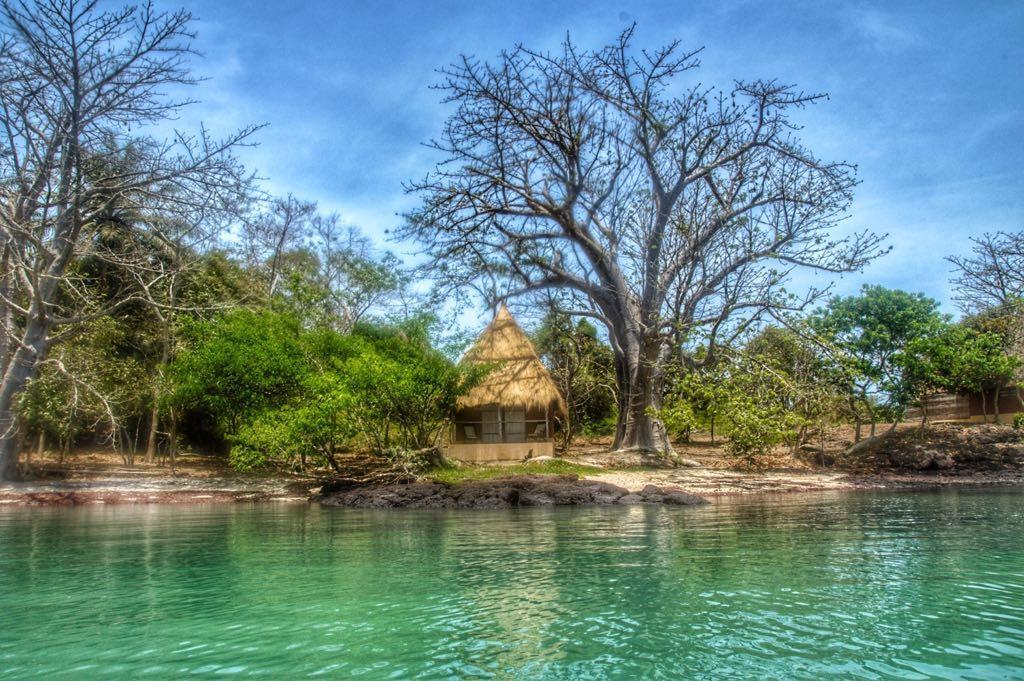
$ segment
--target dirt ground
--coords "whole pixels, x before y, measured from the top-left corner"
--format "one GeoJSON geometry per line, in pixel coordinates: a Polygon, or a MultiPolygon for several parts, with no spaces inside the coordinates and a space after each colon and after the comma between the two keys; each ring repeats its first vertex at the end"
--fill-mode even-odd
{"type": "Polygon", "coordinates": [[[24,482],[0,484],[0,506],[66,506],[90,504],[177,504],[268,501],[305,502],[313,478],[280,474],[268,475],[246,475],[230,469],[223,457],[184,453],[177,458],[176,473],[172,476],[169,465],[157,463],[148,464],[139,459],[130,467],[114,452],[92,450],[76,452],[63,463],[49,453],[41,459],[33,457],[29,474],[24,482]]]}
{"type": "MultiPolygon", "coordinates": [[[[737,470],[720,439],[713,443],[708,434],[699,434],[675,450],[684,465],[668,468],[659,460],[634,454],[608,454],[609,441],[581,442],[564,458],[608,470],[585,477],[637,491],[648,485],[679,487],[702,496],[863,489],[913,489],[960,485],[1024,485],[1024,440],[1018,432],[1003,426],[967,426],[938,424],[929,429],[925,438],[918,437],[915,424],[903,424],[891,435],[880,436],[854,458],[844,455],[853,443],[853,429],[835,429],[820,442],[796,452],[781,449],[772,455],[765,470],[737,470]]],[[[223,457],[186,453],[179,456],[174,477],[166,465],[138,462],[128,467],[116,453],[101,451],[78,452],[61,464],[53,454],[34,459],[26,481],[0,485],[0,507],[48,505],[256,502],[305,502],[318,483],[315,477],[277,473],[269,475],[245,475],[229,469],[223,457]]]]}
{"type": "Polygon", "coordinates": [[[735,494],[870,489],[915,489],[962,485],[1024,485],[1024,436],[1008,427],[989,424],[930,424],[922,437],[917,423],[902,423],[894,431],[887,425],[876,428],[877,437],[869,439],[869,430],[865,427],[859,451],[853,454],[854,428],[836,427],[797,451],[779,447],[768,459],[766,469],[737,469],[737,462],[729,457],[721,439],[713,443],[708,433],[697,433],[689,442],[675,445],[675,452],[683,461],[698,465],[656,469],[642,467],[647,461],[635,455],[608,454],[610,442],[594,441],[575,447],[569,456],[577,461],[611,469],[586,477],[637,490],[648,484],[678,486],[696,494],[711,496],[735,494]]]}

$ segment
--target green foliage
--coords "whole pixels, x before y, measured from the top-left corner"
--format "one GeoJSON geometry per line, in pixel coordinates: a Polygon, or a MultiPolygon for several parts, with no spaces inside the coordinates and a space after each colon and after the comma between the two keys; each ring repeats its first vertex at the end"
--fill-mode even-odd
{"type": "Polygon", "coordinates": [[[446,484],[457,484],[462,482],[483,480],[512,475],[589,475],[605,472],[605,469],[585,465],[559,459],[552,459],[547,461],[530,462],[509,466],[473,466],[469,465],[457,466],[447,465],[435,467],[425,472],[425,477],[434,481],[446,484]]]}
{"type": "Polygon", "coordinates": [[[923,395],[935,390],[975,393],[1001,387],[1011,381],[1020,364],[1019,360],[1004,352],[1004,340],[1000,335],[961,324],[952,324],[945,327],[933,335],[916,339],[910,343],[899,359],[904,369],[908,393],[919,400],[923,395]]]}
{"type": "Polygon", "coordinates": [[[337,467],[335,455],[349,445],[359,432],[353,409],[354,398],[338,375],[331,373],[314,373],[304,377],[302,388],[297,398],[278,407],[265,409],[250,421],[243,424],[233,438],[233,445],[230,451],[230,463],[238,470],[249,470],[273,463],[305,468],[307,458],[319,465],[324,463],[337,467]]]}
{"type": "Polygon", "coordinates": [[[671,384],[659,415],[662,419],[670,435],[678,440],[687,441],[694,430],[702,428],[713,429],[716,421],[720,419],[724,412],[734,389],[730,382],[730,376],[724,364],[719,363],[696,370],[677,370],[672,377],[671,384]]]}
{"type": "Polygon", "coordinates": [[[188,332],[191,341],[172,364],[171,376],[174,386],[172,401],[182,408],[205,409],[215,416],[225,434],[235,434],[242,425],[242,420],[297,395],[306,368],[297,325],[293,318],[269,312],[237,309],[209,322],[197,322],[188,332]]]}
{"type": "Polygon", "coordinates": [[[745,464],[755,466],[777,446],[791,436],[795,426],[795,413],[786,410],[776,402],[763,401],[756,396],[739,393],[730,401],[725,415],[728,423],[729,439],[726,446],[727,453],[745,464]]]}
{"type": "Polygon", "coordinates": [[[617,423],[617,410],[614,409],[600,420],[590,420],[584,423],[581,429],[580,433],[585,437],[591,438],[606,437],[614,435],[617,423]]]}
{"type": "Polygon", "coordinates": [[[432,348],[429,342],[428,326],[420,319],[398,327],[357,327],[356,336],[363,344],[359,353],[346,360],[339,368],[353,397],[354,418],[360,423],[360,430],[375,450],[382,451],[395,447],[406,449],[420,449],[434,446],[454,409],[459,396],[464,394],[484,376],[485,369],[478,366],[460,366],[453,363],[440,352],[432,348]]]}
{"type": "Polygon", "coordinates": [[[42,365],[38,376],[31,381],[19,398],[18,407],[20,417],[31,433],[43,432],[68,445],[81,433],[91,432],[109,437],[121,437],[120,424],[122,418],[139,412],[146,405],[151,383],[142,365],[133,354],[126,328],[111,317],[104,317],[92,321],[84,327],[74,343],[58,347],[42,365]]]}
{"type": "Polygon", "coordinates": [[[716,424],[719,432],[727,435],[726,452],[745,465],[756,465],[777,446],[786,443],[796,446],[801,443],[810,427],[822,428],[835,419],[840,395],[840,385],[825,353],[805,337],[788,329],[769,327],[756,334],[743,348],[723,353],[716,362],[696,370],[682,370],[672,377],[671,387],[660,414],[672,436],[684,438],[698,428],[707,429],[716,424]]]}
{"type": "Polygon", "coordinates": [[[562,424],[560,432],[564,448],[568,448],[575,436],[584,433],[592,436],[614,431],[614,421],[609,432],[607,424],[616,414],[615,391],[614,358],[610,347],[599,339],[596,327],[582,319],[575,321],[568,315],[551,310],[545,318],[535,337],[537,350],[548,367],[555,382],[566,401],[568,411],[567,422],[562,424]]]}
{"type": "Polygon", "coordinates": [[[947,324],[947,318],[938,312],[938,303],[922,294],[865,285],[858,296],[836,297],[810,319],[811,326],[833,350],[836,363],[845,378],[846,390],[854,398],[849,402],[859,407],[853,416],[859,420],[864,416],[874,424],[881,415],[899,418],[915,392],[905,379],[902,354],[910,343],[935,335],[947,324]]]}
{"type": "Polygon", "coordinates": [[[413,319],[400,326],[388,327],[360,324],[348,335],[324,328],[303,331],[290,315],[266,312],[235,311],[193,330],[194,344],[175,361],[172,374],[177,382],[175,398],[182,405],[197,405],[223,417],[220,422],[230,446],[231,465],[243,470],[272,464],[304,467],[307,461],[337,467],[336,455],[346,449],[367,447],[380,453],[404,452],[435,447],[459,399],[483,376],[484,368],[457,366],[429,344],[429,319],[413,319]]]}
{"type": "Polygon", "coordinates": [[[1018,413],[1014,415],[1013,422],[1013,428],[1017,430],[1024,430],[1024,413],[1018,413]]]}

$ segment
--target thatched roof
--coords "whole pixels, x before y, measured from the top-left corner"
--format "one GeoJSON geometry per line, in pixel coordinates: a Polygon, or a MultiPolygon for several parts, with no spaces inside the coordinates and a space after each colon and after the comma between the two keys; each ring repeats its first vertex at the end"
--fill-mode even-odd
{"type": "Polygon", "coordinates": [[[463,358],[464,362],[493,364],[495,368],[472,390],[458,401],[459,408],[475,408],[491,405],[519,406],[529,408],[549,408],[558,413],[566,413],[565,402],[547,369],[542,363],[529,338],[511,315],[503,303],[494,318],[463,358]]]}

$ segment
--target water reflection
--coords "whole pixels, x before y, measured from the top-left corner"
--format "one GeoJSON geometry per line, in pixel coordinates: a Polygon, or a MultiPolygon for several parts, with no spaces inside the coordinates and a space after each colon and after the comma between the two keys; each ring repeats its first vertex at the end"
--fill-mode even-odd
{"type": "Polygon", "coordinates": [[[1024,501],[1019,492],[949,492],[922,494],[803,495],[728,501],[695,510],[646,507],[468,512],[373,512],[278,506],[157,507],[4,511],[0,520],[0,675],[125,677],[227,674],[537,678],[728,676],[817,677],[824,675],[977,677],[1014,676],[1024,653],[1024,501]]]}

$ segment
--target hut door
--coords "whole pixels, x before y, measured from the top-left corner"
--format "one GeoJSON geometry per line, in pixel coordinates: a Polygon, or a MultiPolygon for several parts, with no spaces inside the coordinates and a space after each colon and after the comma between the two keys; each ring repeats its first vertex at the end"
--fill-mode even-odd
{"type": "Polygon", "coordinates": [[[501,432],[500,415],[498,409],[483,409],[481,415],[481,441],[492,443],[501,441],[501,432]]]}
{"type": "Polygon", "coordinates": [[[505,421],[505,427],[506,441],[511,442],[526,442],[526,435],[525,410],[513,408],[504,409],[505,421]]]}

